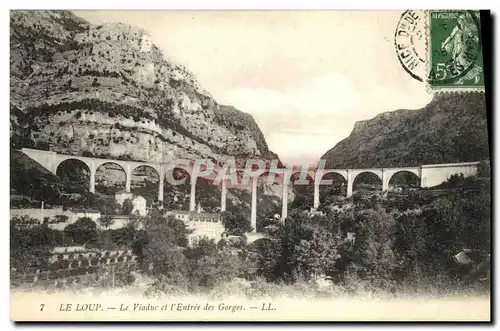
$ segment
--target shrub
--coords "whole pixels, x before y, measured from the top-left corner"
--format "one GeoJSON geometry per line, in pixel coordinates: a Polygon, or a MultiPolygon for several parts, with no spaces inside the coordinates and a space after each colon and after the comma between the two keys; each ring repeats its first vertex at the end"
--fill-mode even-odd
{"type": "Polygon", "coordinates": [[[338,250],[341,243],[337,235],[321,224],[313,224],[304,213],[296,213],[288,218],[285,226],[280,226],[278,230],[273,233],[272,240],[261,241],[257,248],[258,254],[258,267],[257,274],[269,280],[274,281],[281,280],[289,283],[293,283],[299,280],[308,280],[319,276],[332,274],[335,268],[336,262],[339,258],[338,250]]]}
{"type": "Polygon", "coordinates": [[[250,221],[243,213],[232,213],[228,211],[223,213],[222,218],[222,222],[224,225],[225,229],[228,234],[242,236],[245,232],[249,232],[253,230],[251,226],[250,221]]]}
{"type": "Polygon", "coordinates": [[[103,215],[99,220],[100,224],[107,229],[110,226],[114,223],[114,219],[109,215],[103,215]]]}
{"type": "Polygon", "coordinates": [[[97,242],[98,236],[97,227],[96,223],[87,217],[81,217],[76,222],[65,227],[64,232],[71,236],[73,240],[76,244],[83,245],[89,243],[89,244],[97,242]]]}
{"type": "Polygon", "coordinates": [[[104,231],[100,233],[99,233],[97,241],[93,244],[92,245],[88,245],[89,248],[92,247],[98,248],[102,250],[114,250],[118,249],[118,246],[113,240],[111,231],[107,230],[109,231],[104,231]]]}
{"type": "Polygon", "coordinates": [[[189,274],[191,288],[213,288],[219,284],[223,284],[228,282],[242,273],[245,267],[239,257],[234,255],[228,250],[217,251],[215,244],[212,240],[211,248],[215,248],[215,250],[211,249],[207,251],[198,259],[189,259],[190,269],[189,274]]]}
{"type": "Polygon", "coordinates": [[[69,217],[66,215],[56,215],[54,218],[53,223],[64,223],[68,221],[69,217]]]}
{"type": "Polygon", "coordinates": [[[130,215],[132,212],[134,208],[134,206],[131,199],[129,198],[127,199],[125,199],[122,205],[122,214],[125,215],[130,215]]]}
{"type": "Polygon", "coordinates": [[[41,224],[38,220],[27,217],[16,217],[11,220],[10,239],[10,257],[11,267],[20,270],[28,268],[41,268],[47,265],[49,254],[53,247],[61,244],[63,240],[61,232],[48,228],[46,224],[41,224]]]}

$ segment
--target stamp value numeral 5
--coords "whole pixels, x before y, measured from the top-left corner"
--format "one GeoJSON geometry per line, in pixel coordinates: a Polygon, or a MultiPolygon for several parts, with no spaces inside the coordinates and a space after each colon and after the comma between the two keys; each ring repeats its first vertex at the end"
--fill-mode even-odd
{"type": "Polygon", "coordinates": [[[450,73],[452,77],[458,76],[462,70],[463,72],[463,66],[457,63],[456,64],[444,63],[437,63],[435,69],[431,74],[432,78],[436,80],[443,80],[447,78],[448,77],[448,73],[450,73]]]}
{"type": "Polygon", "coordinates": [[[446,64],[442,63],[438,63],[436,66],[436,69],[434,73],[435,79],[442,80],[446,78],[447,77],[446,64]]]}

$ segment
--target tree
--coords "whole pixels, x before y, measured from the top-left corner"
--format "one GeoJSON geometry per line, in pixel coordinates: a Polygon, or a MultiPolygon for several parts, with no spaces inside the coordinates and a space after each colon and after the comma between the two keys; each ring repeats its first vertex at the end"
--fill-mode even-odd
{"type": "Polygon", "coordinates": [[[183,221],[176,219],[173,215],[169,215],[166,220],[166,223],[168,227],[173,230],[174,236],[175,244],[181,247],[187,247],[188,243],[188,241],[187,237],[192,231],[188,229],[183,221]]]}
{"type": "Polygon", "coordinates": [[[417,276],[422,276],[421,271],[426,259],[429,257],[427,249],[428,249],[427,243],[429,239],[428,229],[425,221],[420,214],[414,212],[412,213],[406,213],[400,216],[396,221],[394,249],[398,260],[397,278],[402,279],[408,275],[417,276]]]}
{"type": "Polygon", "coordinates": [[[357,232],[356,230],[355,250],[359,259],[355,262],[361,266],[360,275],[372,275],[376,278],[390,279],[392,276],[392,272],[396,264],[395,257],[392,248],[392,242],[394,235],[394,218],[380,206],[374,207],[376,208],[359,211],[356,216],[357,232]]]}
{"type": "Polygon", "coordinates": [[[98,203],[98,208],[102,215],[103,214],[109,214],[113,215],[116,214],[116,213],[119,208],[119,206],[113,197],[111,198],[106,197],[104,198],[99,200],[98,203]]]}
{"type": "Polygon", "coordinates": [[[187,236],[190,232],[186,228],[183,222],[171,217],[166,218],[158,211],[153,211],[147,216],[146,229],[143,237],[136,241],[137,245],[134,247],[139,247],[138,256],[142,258],[143,267],[160,280],[154,287],[164,291],[170,286],[181,286],[192,290],[202,288],[209,288],[231,279],[243,273],[249,264],[225,248],[219,250],[214,240],[202,238],[196,247],[187,247],[187,236]]]}
{"type": "Polygon", "coordinates": [[[146,227],[144,231],[140,231],[134,244],[134,250],[140,258],[143,265],[149,272],[157,276],[161,276],[163,280],[171,282],[175,284],[186,281],[186,276],[188,268],[185,256],[182,252],[183,248],[182,245],[187,244],[187,230],[183,222],[179,223],[173,219],[168,220],[157,210],[153,210],[145,220],[146,227]]]}
{"type": "Polygon", "coordinates": [[[64,215],[55,215],[55,217],[53,218],[55,218],[54,222],[57,223],[64,223],[68,221],[69,217],[70,216],[64,215]]]}
{"type": "Polygon", "coordinates": [[[132,201],[129,197],[128,199],[125,199],[122,206],[122,214],[125,215],[130,215],[132,212],[134,208],[134,206],[132,201]]]}
{"type": "Polygon", "coordinates": [[[108,227],[112,225],[115,221],[110,215],[103,215],[99,220],[100,224],[107,229],[108,229],[108,227]]]}
{"type": "Polygon", "coordinates": [[[290,204],[290,209],[307,210],[309,210],[313,205],[313,195],[308,192],[303,192],[297,191],[294,199],[290,204]]]}
{"type": "Polygon", "coordinates": [[[252,229],[250,222],[246,216],[241,213],[234,214],[230,212],[224,212],[222,216],[222,223],[223,223],[227,233],[231,235],[235,235],[242,236],[244,233],[252,231],[253,227],[252,229]]]}
{"type": "Polygon", "coordinates": [[[29,267],[33,267],[37,268],[48,264],[48,258],[53,247],[62,243],[62,237],[60,231],[53,230],[44,224],[40,224],[37,220],[26,217],[11,219],[10,240],[10,248],[11,266],[19,270],[29,267]]]}
{"type": "Polygon", "coordinates": [[[258,268],[257,273],[271,281],[276,280],[283,280],[287,282],[294,282],[300,279],[307,280],[320,276],[331,275],[334,271],[336,262],[339,258],[338,249],[341,243],[341,241],[337,234],[331,231],[332,227],[328,227],[325,222],[326,218],[312,220],[303,212],[297,211],[288,217],[286,224],[275,231],[270,240],[260,240],[256,246],[259,254],[258,259],[258,268]]]}
{"type": "Polygon", "coordinates": [[[203,258],[207,256],[212,256],[216,254],[218,250],[215,241],[205,238],[200,238],[197,245],[195,247],[189,248],[185,251],[185,255],[192,261],[198,261],[203,258]]]}
{"type": "Polygon", "coordinates": [[[341,257],[338,253],[338,247],[341,241],[333,234],[320,227],[315,227],[312,231],[312,238],[309,240],[300,240],[300,241],[295,248],[296,253],[295,258],[296,259],[295,264],[296,271],[303,279],[310,279],[316,276],[331,275],[335,268],[335,263],[341,257]]]}
{"type": "Polygon", "coordinates": [[[165,223],[161,224],[156,223],[149,226],[146,231],[146,241],[143,250],[144,261],[145,265],[153,275],[161,275],[165,277],[173,282],[179,281],[179,275],[186,275],[188,266],[184,255],[177,245],[174,231],[165,223]]]}
{"type": "Polygon", "coordinates": [[[197,246],[185,250],[184,255],[188,258],[189,268],[188,275],[190,282],[190,286],[194,289],[201,288],[211,288],[217,285],[228,281],[244,272],[248,266],[248,263],[244,263],[240,257],[233,254],[227,249],[218,250],[217,246],[213,239],[201,238],[197,246]]]}
{"type": "Polygon", "coordinates": [[[66,193],[83,193],[88,191],[88,187],[89,179],[90,174],[86,167],[81,162],[76,160],[71,159],[67,160],[60,165],[58,169],[58,175],[61,179],[63,187],[63,191],[66,193]]]}
{"type": "Polygon", "coordinates": [[[98,237],[97,224],[88,217],[81,217],[76,222],[65,227],[64,231],[73,238],[73,241],[77,244],[83,245],[87,243],[93,243],[97,242],[98,237]]]}
{"type": "Polygon", "coordinates": [[[96,207],[98,205],[97,200],[98,202],[96,194],[89,192],[84,192],[81,196],[80,201],[78,202],[80,205],[85,207],[88,208],[96,207]]]}
{"type": "Polygon", "coordinates": [[[104,231],[99,234],[98,244],[97,242],[97,244],[100,249],[107,250],[115,250],[119,247],[118,246],[112,239],[112,235],[111,231],[104,231]]]}
{"type": "Polygon", "coordinates": [[[280,260],[282,256],[282,248],[281,241],[275,240],[271,240],[267,239],[263,240],[262,239],[254,242],[252,246],[256,248],[257,256],[257,275],[264,277],[268,281],[274,281],[282,277],[282,270],[283,269],[279,268],[280,264],[280,260]]]}

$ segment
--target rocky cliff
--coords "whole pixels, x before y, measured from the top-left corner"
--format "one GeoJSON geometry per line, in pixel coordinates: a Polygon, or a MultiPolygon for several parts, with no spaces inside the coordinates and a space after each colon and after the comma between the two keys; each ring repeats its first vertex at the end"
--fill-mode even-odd
{"type": "Polygon", "coordinates": [[[11,76],[11,144],[13,148],[30,147],[53,150],[59,153],[158,162],[167,162],[174,158],[207,158],[218,161],[228,156],[253,157],[268,159],[277,157],[268,148],[262,133],[252,117],[232,107],[218,104],[210,94],[199,86],[194,76],[183,66],[166,59],[160,50],[152,42],[146,31],[124,24],[93,25],[69,12],[63,11],[11,11],[10,20],[11,76]]]}
{"type": "Polygon", "coordinates": [[[326,166],[332,168],[340,168],[351,167],[355,168],[378,167],[412,166],[424,164],[463,162],[489,159],[488,130],[485,98],[483,93],[465,93],[463,94],[444,94],[436,95],[428,105],[418,110],[399,110],[379,114],[373,119],[356,123],[351,134],[322,156],[326,161],[326,166]]]}

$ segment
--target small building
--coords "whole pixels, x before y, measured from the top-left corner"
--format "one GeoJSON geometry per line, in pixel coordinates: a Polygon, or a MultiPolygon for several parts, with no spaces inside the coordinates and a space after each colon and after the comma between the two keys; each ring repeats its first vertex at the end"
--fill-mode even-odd
{"type": "Polygon", "coordinates": [[[222,214],[218,213],[200,212],[202,213],[190,213],[189,217],[189,221],[194,222],[206,222],[217,223],[221,221],[221,215],[222,214]]]}
{"type": "Polygon", "coordinates": [[[116,193],[115,194],[115,199],[118,204],[123,205],[123,202],[128,199],[132,199],[134,195],[130,192],[125,192],[127,191],[123,190],[116,193]]]}
{"type": "Polygon", "coordinates": [[[173,210],[171,211],[167,211],[165,214],[166,217],[171,216],[173,216],[175,219],[180,220],[186,223],[187,222],[189,221],[190,212],[189,211],[173,210]]]}
{"type": "Polygon", "coordinates": [[[136,213],[140,215],[141,216],[146,216],[147,214],[147,207],[146,200],[144,197],[140,196],[135,196],[132,200],[133,208],[132,213],[136,213]]]}
{"type": "Polygon", "coordinates": [[[133,208],[132,213],[135,214],[137,213],[141,216],[146,216],[147,214],[147,202],[145,198],[141,196],[135,195],[133,193],[122,190],[123,191],[120,191],[115,194],[115,198],[116,202],[122,206],[125,200],[130,199],[133,205],[133,208]]]}
{"type": "Polygon", "coordinates": [[[197,212],[193,212],[178,210],[172,210],[165,213],[165,217],[171,216],[185,223],[187,228],[194,231],[188,236],[189,244],[191,246],[196,246],[201,238],[212,239],[217,242],[221,239],[222,235],[225,231],[224,225],[222,224],[221,213],[197,212]]]}

